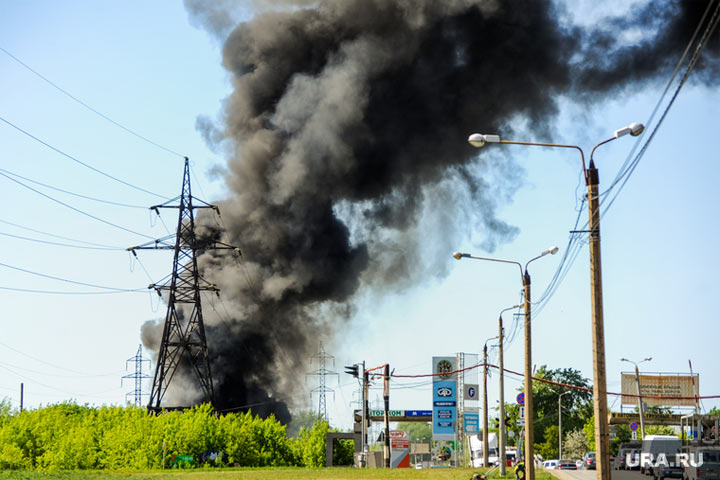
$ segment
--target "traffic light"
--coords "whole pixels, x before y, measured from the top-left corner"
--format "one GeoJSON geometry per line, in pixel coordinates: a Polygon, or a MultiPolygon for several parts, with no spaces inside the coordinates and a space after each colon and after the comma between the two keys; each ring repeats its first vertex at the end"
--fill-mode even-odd
{"type": "Polygon", "coordinates": [[[345,366],[345,373],[350,374],[355,378],[359,378],[359,369],[358,365],[353,365],[349,366],[345,366]]]}
{"type": "Polygon", "coordinates": [[[511,428],[512,424],[511,419],[509,416],[506,416],[505,419],[505,425],[507,428],[511,428]]]}
{"type": "Polygon", "coordinates": [[[493,427],[495,428],[499,428],[499,420],[498,418],[494,418],[492,419],[493,423],[493,427]]]}

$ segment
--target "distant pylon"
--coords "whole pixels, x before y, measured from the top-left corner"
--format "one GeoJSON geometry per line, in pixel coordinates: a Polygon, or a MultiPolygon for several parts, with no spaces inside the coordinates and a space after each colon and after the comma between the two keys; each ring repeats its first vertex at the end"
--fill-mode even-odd
{"type": "Polygon", "coordinates": [[[128,396],[134,396],[134,403],[137,407],[142,405],[142,396],[147,394],[142,394],[142,380],[150,378],[150,376],[143,373],[142,369],[143,362],[150,364],[150,360],[142,358],[142,345],[139,345],[136,355],[130,358],[126,361],[126,370],[130,362],[135,363],[135,373],[123,376],[121,380],[121,386],[123,379],[130,378],[135,379],[135,390],[126,394],[126,401],[128,396]]]}
{"type": "Polygon", "coordinates": [[[162,410],[161,402],[178,367],[183,360],[187,363],[187,367],[195,373],[206,401],[216,404],[201,305],[201,291],[211,291],[219,295],[219,289],[214,285],[206,281],[200,276],[197,265],[197,251],[217,249],[235,250],[240,254],[239,248],[211,239],[198,243],[195,231],[194,209],[203,208],[212,209],[219,214],[218,207],[193,197],[191,192],[189,162],[185,156],[185,161],[182,190],[180,196],[162,204],[149,207],[159,215],[159,208],[175,208],[179,210],[178,223],[174,244],[169,244],[170,236],[127,249],[137,256],[136,250],[149,249],[161,249],[174,250],[173,270],[168,281],[162,284],[151,284],[148,288],[155,289],[160,296],[162,291],[168,291],[167,301],[168,305],[148,407],[148,411],[158,412],[162,410]],[[189,304],[187,316],[184,310],[177,308],[177,304],[189,304]],[[180,200],[177,206],[169,203],[180,200]],[[193,205],[193,201],[198,201],[202,205],[193,205]]]}
{"type": "Polygon", "coordinates": [[[334,366],[334,357],[326,353],[322,345],[320,347],[320,352],[312,357],[313,360],[318,360],[320,368],[319,369],[309,373],[305,376],[317,376],[319,379],[319,385],[310,392],[311,401],[314,393],[319,394],[318,412],[318,416],[326,420],[329,420],[327,413],[326,397],[326,393],[333,393],[333,399],[334,397],[334,390],[326,386],[326,376],[331,375],[338,375],[337,373],[326,368],[326,362],[329,358],[333,360],[333,368],[334,366]]]}

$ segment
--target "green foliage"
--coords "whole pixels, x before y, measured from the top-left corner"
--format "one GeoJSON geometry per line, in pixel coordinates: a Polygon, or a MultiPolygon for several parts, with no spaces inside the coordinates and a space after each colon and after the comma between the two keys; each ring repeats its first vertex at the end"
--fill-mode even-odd
{"type": "Polygon", "coordinates": [[[571,459],[581,459],[590,449],[587,436],[583,430],[575,430],[566,434],[563,444],[563,457],[571,459]]]}
{"type": "MultiPolygon", "coordinates": [[[[551,425],[558,425],[558,399],[560,394],[564,394],[562,400],[563,429],[569,431],[581,428],[584,424],[588,416],[592,415],[592,392],[584,390],[567,388],[539,381],[533,381],[533,404],[535,415],[535,432],[541,433],[535,437],[536,443],[541,444],[545,442],[544,434],[551,425]]],[[[580,371],[571,368],[550,370],[543,364],[536,373],[535,377],[549,380],[554,382],[586,388],[590,388],[589,380],[583,377],[580,371]]]]}
{"type": "Polygon", "coordinates": [[[328,421],[322,420],[315,423],[311,429],[303,428],[300,432],[297,440],[295,449],[296,455],[300,460],[300,464],[307,467],[324,467],[326,463],[325,450],[326,435],[330,431],[328,421]]]}
{"type": "MultiPolygon", "coordinates": [[[[106,407],[94,408],[65,403],[15,414],[1,402],[0,407],[0,470],[15,469],[48,471],[98,469],[152,469],[170,465],[170,458],[175,455],[190,455],[196,460],[192,463],[197,466],[204,452],[223,452],[230,464],[252,467],[307,465],[303,459],[308,458],[308,465],[318,466],[324,462],[326,422],[319,422],[310,430],[311,445],[300,445],[299,456],[297,442],[287,437],[284,426],[273,417],[262,419],[249,412],[217,416],[209,405],[202,405],[183,412],[166,412],[159,415],[150,415],[144,409],[135,407],[106,407]]],[[[339,448],[339,455],[343,456],[345,449],[339,448]]]]}
{"type": "Polygon", "coordinates": [[[545,459],[554,459],[558,458],[559,437],[558,433],[559,429],[557,425],[548,426],[543,433],[544,442],[535,444],[535,451],[545,459]]]}
{"type": "Polygon", "coordinates": [[[583,431],[588,439],[588,445],[589,451],[595,451],[595,434],[594,415],[589,417],[583,427],[583,431]]]}
{"type": "Polygon", "coordinates": [[[628,425],[616,425],[616,436],[612,440],[610,444],[610,452],[611,456],[617,455],[620,445],[630,441],[632,437],[631,431],[628,425]]]}
{"type": "Polygon", "coordinates": [[[672,427],[668,426],[660,425],[646,425],[645,430],[647,435],[668,435],[679,436],[672,427]]]}
{"type": "Polygon", "coordinates": [[[418,422],[399,422],[397,429],[408,433],[409,441],[412,443],[430,443],[432,439],[432,429],[430,423],[418,422]]]}

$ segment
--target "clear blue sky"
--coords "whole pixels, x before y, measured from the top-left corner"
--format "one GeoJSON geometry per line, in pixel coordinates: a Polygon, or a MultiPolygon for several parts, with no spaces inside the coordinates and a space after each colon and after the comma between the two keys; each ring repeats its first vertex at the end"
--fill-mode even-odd
{"type": "MultiPolygon", "coordinates": [[[[716,347],[715,274],[720,268],[714,177],[720,90],[686,85],[634,174],[602,220],[602,242],[608,390],[618,392],[623,356],[638,360],[652,355],[647,371],[688,372],[688,358],[700,375],[701,395],[720,394],[716,347]]],[[[205,32],[191,26],[181,2],[133,2],[120,4],[87,2],[4,2],[0,25],[0,46],[103,114],[160,144],[192,158],[194,194],[210,201],[223,197],[224,184],[209,172],[225,160],[208,149],[194,126],[198,114],[216,118],[232,86],[221,64],[221,45],[205,32]]],[[[495,336],[499,310],[519,302],[520,280],[514,267],[450,258],[455,249],[490,256],[474,243],[471,229],[434,244],[443,212],[428,211],[421,225],[421,246],[442,274],[432,279],[418,278],[404,290],[361,296],[355,317],[327,348],[341,377],[328,401],[332,422],[348,428],[355,383],[342,373],[342,365],[365,360],[370,367],[389,362],[398,374],[429,373],[432,357],[464,352],[479,353],[486,338],[495,336]]],[[[0,339],[0,394],[18,405],[20,381],[25,383],[25,404],[32,407],[69,399],[92,404],[122,403],[133,382],[119,386],[126,359],[136,354],[142,322],[164,316],[164,305],[147,292],[100,295],[60,295],[0,291],[4,322],[0,339]]],[[[0,51],[0,116],[74,157],[119,178],[168,198],[180,193],[182,159],[133,136],[86,110],[0,51]]],[[[569,151],[489,146],[504,149],[492,158],[519,164],[512,197],[500,200],[500,218],[520,229],[514,241],[500,245],[491,256],[524,262],[552,244],[560,246],[561,254],[536,261],[531,267],[535,299],[542,293],[557,267],[577,215],[576,206],[582,192],[578,154],[569,151]]],[[[171,257],[160,252],[143,252],[141,260],[150,277],[122,250],[88,250],[49,245],[0,235],[2,264],[86,283],[139,290],[169,273],[171,257]]],[[[585,245],[554,296],[534,319],[533,363],[554,368],[574,367],[592,378],[588,251],[585,245]]],[[[1,168],[45,184],[90,196],[138,206],[159,203],[158,198],[108,180],[0,122],[1,168]]],[[[71,243],[11,226],[8,222],[52,234],[122,248],[145,242],[144,238],[92,220],[3,178],[0,233],[71,243]]],[[[632,121],[646,122],[665,85],[660,82],[588,108],[562,101],[556,141],[582,145],[586,150],[632,121]]],[[[167,234],[161,223],[151,223],[147,210],[102,204],[35,187],[86,212],[153,238],[167,234]]],[[[0,267],[0,286],[65,292],[93,290],[0,267]]],[[[608,186],[636,141],[628,136],[601,148],[596,155],[602,187],[608,186]]],[[[399,381],[390,402],[393,409],[430,409],[431,395],[428,384],[399,381]]],[[[507,368],[522,370],[522,334],[507,349],[507,368]]],[[[578,20],[593,21],[598,12],[583,8],[578,20]]],[[[295,372],[300,375],[318,368],[309,361],[295,372]]],[[[508,399],[520,383],[510,379],[506,384],[508,399]]],[[[490,404],[495,404],[497,374],[492,379],[490,404]]],[[[176,220],[168,213],[163,217],[171,231],[176,220]]],[[[505,314],[506,324],[512,326],[512,314],[505,314]]],[[[718,401],[705,401],[708,409],[718,401]]]]}

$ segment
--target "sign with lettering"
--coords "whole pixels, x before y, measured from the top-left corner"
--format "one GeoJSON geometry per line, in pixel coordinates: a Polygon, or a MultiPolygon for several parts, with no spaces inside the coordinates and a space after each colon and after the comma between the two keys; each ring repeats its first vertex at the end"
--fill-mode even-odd
{"type": "MultiPolygon", "coordinates": [[[[694,378],[689,374],[655,375],[649,375],[639,374],[640,394],[644,403],[650,406],[696,406],[696,401],[694,397],[699,394],[699,375],[695,373],[694,378]],[[649,397],[666,397],[661,399],[649,397]]],[[[621,383],[622,395],[622,405],[638,405],[637,388],[637,381],[634,373],[622,373],[621,383]]]]}

